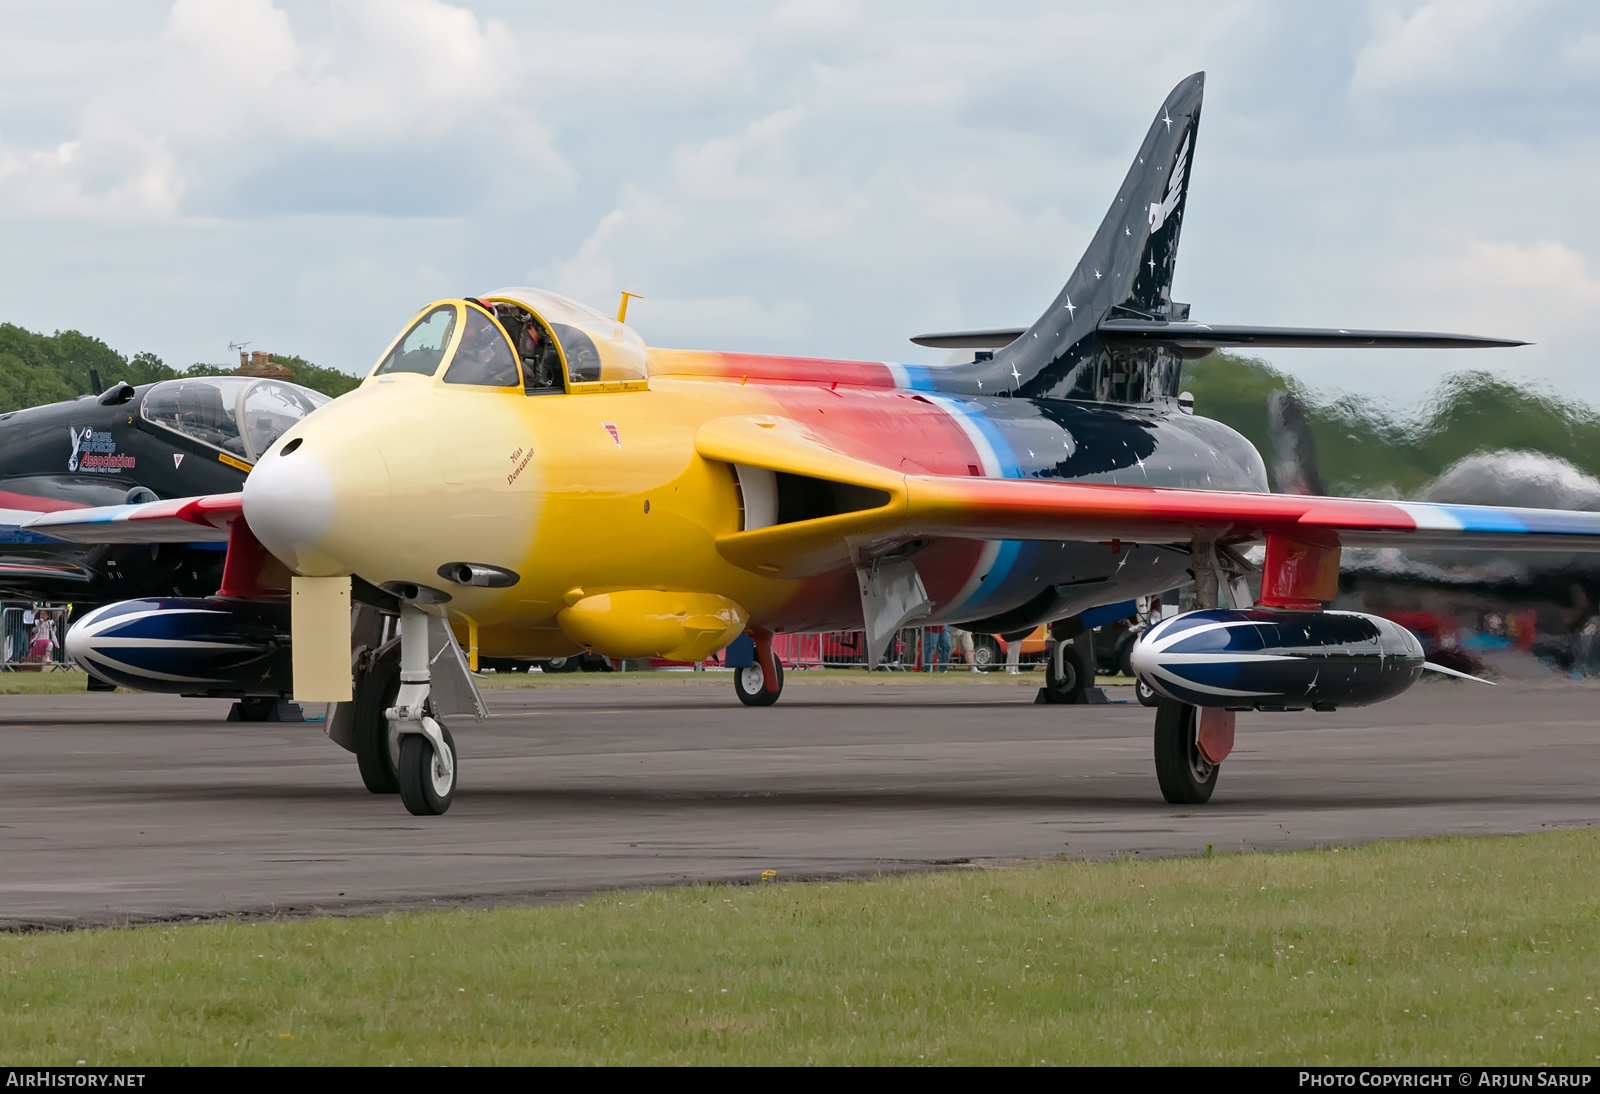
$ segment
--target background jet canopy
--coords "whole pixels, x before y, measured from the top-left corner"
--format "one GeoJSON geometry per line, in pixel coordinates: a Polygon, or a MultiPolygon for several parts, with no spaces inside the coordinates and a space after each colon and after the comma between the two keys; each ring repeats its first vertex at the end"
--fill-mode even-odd
{"type": "Polygon", "coordinates": [[[226,376],[175,379],[157,384],[146,394],[140,411],[145,420],[253,462],[259,458],[281,434],[318,407],[330,401],[330,397],[281,379],[226,376]]]}

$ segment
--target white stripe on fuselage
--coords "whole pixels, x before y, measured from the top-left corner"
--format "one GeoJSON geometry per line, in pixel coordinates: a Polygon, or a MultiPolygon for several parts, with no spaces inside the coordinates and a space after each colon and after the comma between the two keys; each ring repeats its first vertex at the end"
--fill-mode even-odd
{"type": "Polygon", "coordinates": [[[882,362],[889,371],[896,387],[905,390],[909,390],[911,385],[908,371],[904,365],[890,362],[882,362]]]}
{"type": "MultiPolygon", "coordinates": [[[[985,477],[998,478],[1004,476],[1001,463],[989,440],[959,401],[944,396],[925,394],[921,396],[945,412],[962,430],[974,447],[978,457],[980,469],[985,477]]],[[[1002,541],[988,540],[982,542],[979,554],[965,584],[946,604],[938,605],[930,618],[934,622],[951,618],[960,618],[963,609],[982,591],[983,579],[990,571],[1001,549],[1002,541]]],[[[896,376],[897,383],[904,383],[900,376],[896,376]]]]}

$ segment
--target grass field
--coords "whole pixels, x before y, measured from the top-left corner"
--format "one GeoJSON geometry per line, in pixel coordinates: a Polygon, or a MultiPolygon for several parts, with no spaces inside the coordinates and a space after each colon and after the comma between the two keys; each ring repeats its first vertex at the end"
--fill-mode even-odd
{"type": "Polygon", "coordinates": [[[87,690],[87,674],[77,668],[66,671],[36,672],[0,672],[0,695],[81,693],[87,690]]]}
{"type": "Polygon", "coordinates": [[[1146,862],[1058,863],[831,884],[785,882],[614,894],[562,906],[288,922],[228,923],[0,936],[0,1047],[9,1063],[1005,1063],[1556,1063],[1592,1065],[1600,1055],[1599,832],[1579,831],[1521,837],[1417,841],[1339,850],[1146,862]]]}

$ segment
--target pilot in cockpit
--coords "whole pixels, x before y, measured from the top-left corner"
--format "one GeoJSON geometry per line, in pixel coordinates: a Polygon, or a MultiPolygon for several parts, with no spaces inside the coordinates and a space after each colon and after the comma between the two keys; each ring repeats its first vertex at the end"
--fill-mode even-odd
{"type": "Polygon", "coordinates": [[[513,305],[497,304],[494,310],[512,337],[522,362],[525,392],[531,394],[562,390],[561,371],[558,353],[549,336],[537,320],[513,305]]]}

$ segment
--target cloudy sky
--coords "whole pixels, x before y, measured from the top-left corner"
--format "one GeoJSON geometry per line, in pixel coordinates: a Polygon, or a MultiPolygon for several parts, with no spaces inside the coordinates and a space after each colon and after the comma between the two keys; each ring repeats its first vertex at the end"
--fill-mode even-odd
{"type": "Polygon", "coordinates": [[[905,341],[920,330],[1030,323],[1059,288],[1104,212],[1156,108],[1177,79],[1203,68],[1209,77],[1175,292],[1202,320],[1456,330],[1537,340],[1533,349],[1468,352],[1274,352],[1272,359],[1316,385],[1419,400],[1447,370],[1489,366],[1600,398],[1600,206],[1600,6],[1580,0],[1144,3],[627,3],[441,2],[437,0],[0,0],[0,319],[40,330],[82,329],[129,353],[149,349],[175,365],[227,359],[230,340],[363,371],[414,310],[431,299],[520,283],[548,287],[610,310],[622,288],[644,294],[629,315],[651,344],[933,362],[943,357],[905,341]]]}

